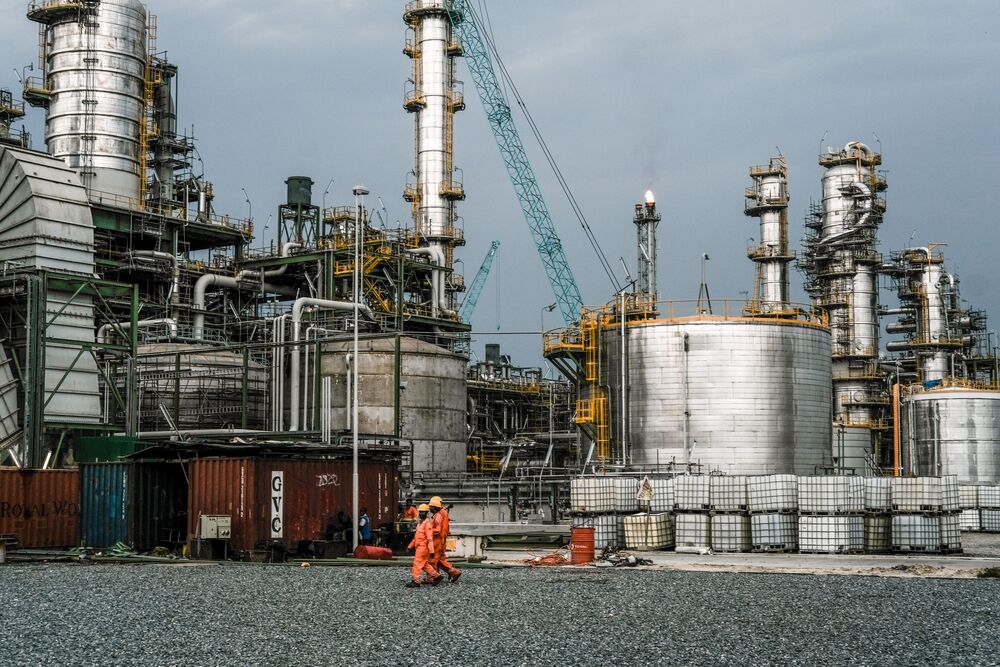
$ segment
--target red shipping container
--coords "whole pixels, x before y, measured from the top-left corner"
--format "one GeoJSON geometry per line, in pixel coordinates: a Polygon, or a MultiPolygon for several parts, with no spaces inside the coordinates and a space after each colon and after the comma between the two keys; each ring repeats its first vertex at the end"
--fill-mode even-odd
{"type": "MultiPolygon", "coordinates": [[[[202,515],[229,515],[231,519],[230,548],[241,551],[253,550],[259,542],[279,541],[293,550],[300,541],[320,541],[326,538],[327,529],[339,512],[351,516],[352,464],[350,460],[258,458],[197,459],[190,463],[188,541],[198,539],[199,522],[202,515]]],[[[395,517],[398,495],[397,466],[391,463],[362,461],[359,465],[359,503],[362,508],[367,507],[374,528],[392,523],[395,517]]]]}
{"type": "Polygon", "coordinates": [[[73,547],[78,543],[79,497],[79,473],[75,470],[23,470],[5,469],[0,471],[0,534],[11,534],[16,536],[20,546],[24,548],[62,548],[73,547]]]}

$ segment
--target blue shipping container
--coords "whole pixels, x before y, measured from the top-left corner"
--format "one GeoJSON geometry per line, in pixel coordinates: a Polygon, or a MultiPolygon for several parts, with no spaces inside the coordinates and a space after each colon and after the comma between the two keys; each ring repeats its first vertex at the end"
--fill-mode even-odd
{"type": "Polygon", "coordinates": [[[128,521],[129,477],[131,463],[116,463],[86,463],[80,465],[80,513],[81,543],[87,547],[100,548],[107,548],[118,542],[129,543],[128,521]]]}

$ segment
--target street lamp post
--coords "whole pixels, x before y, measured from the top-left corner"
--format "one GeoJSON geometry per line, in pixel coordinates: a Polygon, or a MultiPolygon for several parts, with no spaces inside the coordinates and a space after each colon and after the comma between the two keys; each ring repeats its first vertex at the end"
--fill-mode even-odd
{"type": "Polygon", "coordinates": [[[543,336],[545,332],[544,323],[544,312],[551,312],[557,307],[558,303],[552,303],[551,305],[545,306],[540,309],[540,332],[543,336]]]}
{"type": "Polygon", "coordinates": [[[325,215],[326,205],[325,207],[326,197],[330,192],[335,179],[331,178],[324,192],[322,197],[322,201],[321,216],[325,215]]]}
{"type": "Polygon", "coordinates": [[[248,221],[252,223],[253,218],[252,213],[252,203],[247,192],[245,188],[241,188],[241,190],[245,196],[245,200],[248,205],[248,221]]]}
{"type": "Polygon", "coordinates": [[[354,186],[353,192],[355,199],[355,249],[353,281],[354,318],[353,331],[352,400],[352,428],[353,448],[352,493],[353,547],[357,548],[359,540],[359,464],[358,459],[359,437],[359,410],[358,397],[360,360],[359,355],[359,310],[361,294],[360,286],[361,278],[360,264],[361,260],[361,248],[363,241],[363,197],[370,193],[364,186],[354,186]]]}

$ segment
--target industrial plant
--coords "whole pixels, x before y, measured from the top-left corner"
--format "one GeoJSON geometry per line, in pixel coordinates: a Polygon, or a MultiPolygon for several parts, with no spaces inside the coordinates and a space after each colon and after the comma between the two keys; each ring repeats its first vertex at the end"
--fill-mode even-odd
{"type": "MultiPolygon", "coordinates": [[[[0,531],[34,547],[106,546],[122,540],[142,550],[163,546],[217,559],[261,551],[331,554],[352,538],[334,516],[367,507],[374,525],[395,531],[399,504],[436,493],[448,499],[456,521],[568,525],[587,505],[572,496],[581,480],[627,479],[628,510],[642,509],[642,484],[717,479],[862,478],[947,478],[965,486],[1000,484],[1000,366],[984,313],[965,304],[939,245],[881,249],[878,229],[890,223],[881,154],[857,140],[822,152],[822,182],[805,185],[805,240],[799,250],[789,243],[791,194],[787,158],[779,154],[749,168],[744,211],[760,241],[747,249],[747,298],[674,300],[657,276],[658,226],[669,208],[651,192],[621,216],[618,232],[635,233],[634,281],[609,294],[581,295],[518,132],[479,17],[467,0],[415,0],[402,7],[401,108],[414,122],[412,174],[398,197],[409,205],[410,220],[392,228],[359,184],[348,201],[318,206],[311,175],[288,175],[286,197],[272,206],[278,232],[272,245],[261,244],[255,220],[216,209],[216,189],[201,165],[195,138],[182,133],[178,67],[163,56],[155,18],[139,0],[37,0],[25,15],[39,29],[40,59],[20,91],[0,90],[0,470],[0,501],[66,499],[80,506],[78,515],[32,528],[28,517],[0,517],[0,531]],[[470,319],[499,247],[467,249],[460,210],[466,195],[455,157],[455,114],[467,109],[460,67],[468,67],[564,324],[542,334],[537,344],[561,378],[520,363],[491,341],[480,359],[471,354],[470,319]],[[44,114],[44,137],[31,137],[19,125],[27,113],[44,114]],[[455,268],[458,253],[482,266],[470,284],[455,268]],[[802,280],[809,304],[791,301],[791,281],[802,280]],[[90,517],[119,516],[113,528],[90,517]],[[274,515],[277,491],[285,509],[274,515]]],[[[716,504],[708,499],[660,511],[698,512],[716,504]]],[[[750,529],[746,501],[731,507],[750,529]]],[[[851,493],[884,487],[845,482],[851,493]]]]}

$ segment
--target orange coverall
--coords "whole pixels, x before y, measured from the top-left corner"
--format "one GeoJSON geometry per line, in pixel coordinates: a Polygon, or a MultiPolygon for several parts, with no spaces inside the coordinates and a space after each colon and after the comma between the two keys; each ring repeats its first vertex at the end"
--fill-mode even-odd
{"type": "Polygon", "coordinates": [[[411,505],[406,507],[401,517],[405,520],[411,520],[418,519],[418,511],[416,507],[411,505]]]}
{"type": "Polygon", "coordinates": [[[447,538],[450,534],[450,520],[447,508],[442,508],[433,515],[433,536],[435,544],[436,556],[432,563],[436,572],[440,573],[442,569],[451,575],[457,575],[461,571],[452,566],[446,559],[445,555],[447,538]]]}
{"type": "Polygon", "coordinates": [[[408,548],[415,548],[415,553],[411,575],[414,583],[421,584],[421,574],[426,573],[430,581],[440,578],[432,564],[434,560],[436,551],[431,517],[428,517],[418,524],[413,540],[409,543],[408,548]]]}

